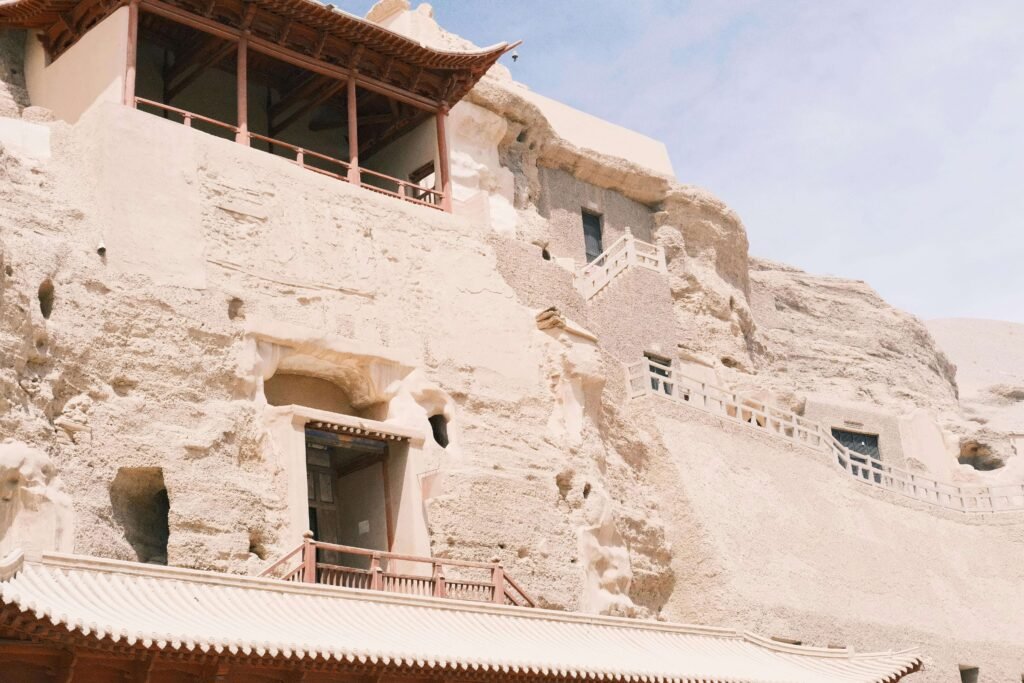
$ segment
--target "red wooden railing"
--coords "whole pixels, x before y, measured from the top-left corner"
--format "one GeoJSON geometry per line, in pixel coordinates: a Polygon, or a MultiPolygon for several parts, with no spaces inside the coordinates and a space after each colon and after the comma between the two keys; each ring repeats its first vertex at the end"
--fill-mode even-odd
{"type": "Polygon", "coordinates": [[[528,607],[536,607],[535,601],[522,587],[506,574],[501,564],[441,558],[427,558],[314,541],[308,531],[301,545],[286,554],[263,571],[259,576],[279,578],[286,581],[319,584],[358,589],[528,607]],[[368,558],[368,568],[357,568],[318,560],[318,552],[322,556],[330,552],[368,558]],[[425,568],[422,573],[413,573],[417,566],[425,568]]]}
{"type": "MultiPolygon", "coordinates": [[[[386,175],[370,169],[358,167],[359,185],[368,190],[416,204],[440,210],[444,207],[444,192],[386,175]],[[364,176],[370,177],[377,185],[362,182],[364,176]]],[[[292,161],[301,167],[342,181],[349,182],[350,163],[342,160],[270,137],[246,131],[243,139],[263,141],[273,146],[288,150],[294,154],[292,161]],[[307,163],[311,159],[316,159],[330,166],[338,166],[342,171],[338,173],[307,163]]],[[[232,132],[238,137],[240,133],[240,127],[166,104],[139,97],[134,97],[135,104],[162,110],[181,117],[184,125],[189,128],[197,121],[232,132]]]]}

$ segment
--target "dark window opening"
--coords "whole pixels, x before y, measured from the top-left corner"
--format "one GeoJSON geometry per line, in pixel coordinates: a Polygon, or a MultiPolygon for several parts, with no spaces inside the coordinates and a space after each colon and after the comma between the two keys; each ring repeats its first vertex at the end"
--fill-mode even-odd
{"type": "Polygon", "coordinates": [[[583,210],[582,217],[586,254],[586,259],[588,263],[594,261],[603,252],[602,235],[602,217],[598,214],[593,213],[583,210]]]}
{"type": "Polygon", "coordinates": [[[978,683],[980,670],[976,667],[965,666],[961,665],[960,668],[960,677],[961,683],[978,683]]]}
{"type": "Polygon", "coordinates": [[[169,499],[161,468],[120,468],[110,487],[110,499],[114,517],[124,530],[125,538],[135,552],[139,562],[166,565],[169,533],[169,499]]]}
{"type": "MultiPolygon", "coordinates": [[[[857,465],[867,465],[876,470],[882,469],[878,435],[853,432],[832,428],[832,435],[839,443],[850,451],[851,464],[851,470],[855,476],[860,476],[865,479],[869,479],[871,475],[867,467],[861,467],[857,465]]],[[[877,472],[873,475],[875,483],[881,483],[881,474],[877,472]]]]}
{"type": "Polygon", "coordinates": [[[656,392],[662,391],[667,395],[672,395],[673,388],[674,384],[671,380],[672,376],[672,361],[668,358],[650,353],[644,354],[648,366],[652,390],[656,392]]]}
{"type": "Polygon", "coordinates": [[[429,420],[432,430],[433,437],[436,443],[443,448],[446,448],[449,443],[447,428],[447,421],[443,414],[430,416],[429,420]]]}

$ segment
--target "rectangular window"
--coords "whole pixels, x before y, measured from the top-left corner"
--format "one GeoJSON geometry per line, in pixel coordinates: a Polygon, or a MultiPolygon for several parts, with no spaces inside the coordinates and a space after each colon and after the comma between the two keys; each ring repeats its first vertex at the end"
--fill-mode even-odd
{"type": "MultiPolygon", "coordinates": [[[[837,441],[851,452],[851,471],[857,476],[861,476],[865,479],[869,479],[870,474],[867,467],[858,467],[854,463],[865,465],[870,463],[870,467],[877,470],[881,470],[881,460],[878,435],[853,432],[832,428],[832,435],[837,441]]],[[[880,473],[874,473],[874,479],[876,483],[882,482],[880,473]]]]}
{"type": "Polygon", "coordinates": [[[586,259],[588,263],[592,262],[603,252],[602,237],[602,217],[597,214],[582,210],[582,217],[586,254],[586,259]]]}
{"type": "Polygon", "coordinates": [[[652,389],[656,392],[662,391],[667,395],[672,395],[673,386],[672,377],[672,364],[671,359],[645,352],[644,356],[647,362],[652,389]]]}

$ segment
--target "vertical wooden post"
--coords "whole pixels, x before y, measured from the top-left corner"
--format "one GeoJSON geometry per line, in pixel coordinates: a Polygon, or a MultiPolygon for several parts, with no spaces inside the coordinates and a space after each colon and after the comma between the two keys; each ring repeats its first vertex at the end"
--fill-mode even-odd
{"type": "Polygon", "coordinates": [[[387,549],[389,552],[394,550],[395,532],[395,526],[393,516],[391,490],[388,463],[388,457],[386,454],[381,461],[381,468],[383,483],[385,514],[387,545],[387,549]]]}
{"type": "Polygon", "coordinates": [[[306,531],[303,535],[303,582],[308,583],[316,583],[316,547],[314,543],[312,531],[306,531]]]}
{"type": "Polygon", "coordinates": [[[373,553],[370,566],[371,580],[370,589],[379,591],[383,590],[382,570],[379,553],[373,553]]]}
{"type": "Polygon", "coordinates": [[[359,170],[359,155],[357,105],[357,95],[355,78],[354,74],[348,78],[347,87],[347,129],[349,152],[349,161],[348,178],[349,182],[357,186],[361,184],[361,176],[359,170]]]}
{"type": "Polygon", "coordinates": [[[237,123],[236,142],[248,146],[250,142],[248,131],[247,71],[248,33],[243,32],[239,38],[237,52],[236,88],[237,92],[237,123]]]}
{"type": "Polygon", "coordinates": [[[493,598],[493,602],[496,604],[504,604],[505,600],[504,574],[503,567],[500,563],[496,563],[492,570],[492,582],[494,587],[493,598]]]}
{"type": "Polygon", "coordinates": [[[441,206],[444,212],[452,213],[451,178],[449,153],[446,132],[446,121],[448,113],[447,107],[442,107],[435,115],[437,131],[437,137],[439,164],[437,171],[437,177],[440,182],[440,189],[442,193],[441,206]]]}
{"type": "Polygon", "coordinates": [[[441,563],[435,562],[433,566],[433,595],[436,597],[446,597],[446,580],[443,571],[443,567],[441,563]]]}
{"type": "Polygon", "coordinates": [[[123,99],[123,104],[135,108],[136,69],[137,65],[139,8],[139,0],[131,0],[128,6],[128,26],[127,45],[126,66],[124,78],[123,99]]]}

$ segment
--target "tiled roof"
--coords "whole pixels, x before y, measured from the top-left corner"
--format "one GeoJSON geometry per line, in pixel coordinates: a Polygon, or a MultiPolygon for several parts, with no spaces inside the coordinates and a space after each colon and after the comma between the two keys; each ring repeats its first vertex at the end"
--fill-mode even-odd
{"type": "Polygon", "coordinates": [[[913,651],[859,654],[845,650],[793,646],[730,630],[509,607],[465,604],[449,600],[400,596],[67,555],[49,554],[36,561],[23,561],[19,553],[0,564],[0,614],[14,611],[55,627],[52,631],[107,642],[106,646],[283,658],[438,671],[485,673],[623,681],[843,683],[896,680],[920,666],[920,659],[913,651]]]}

